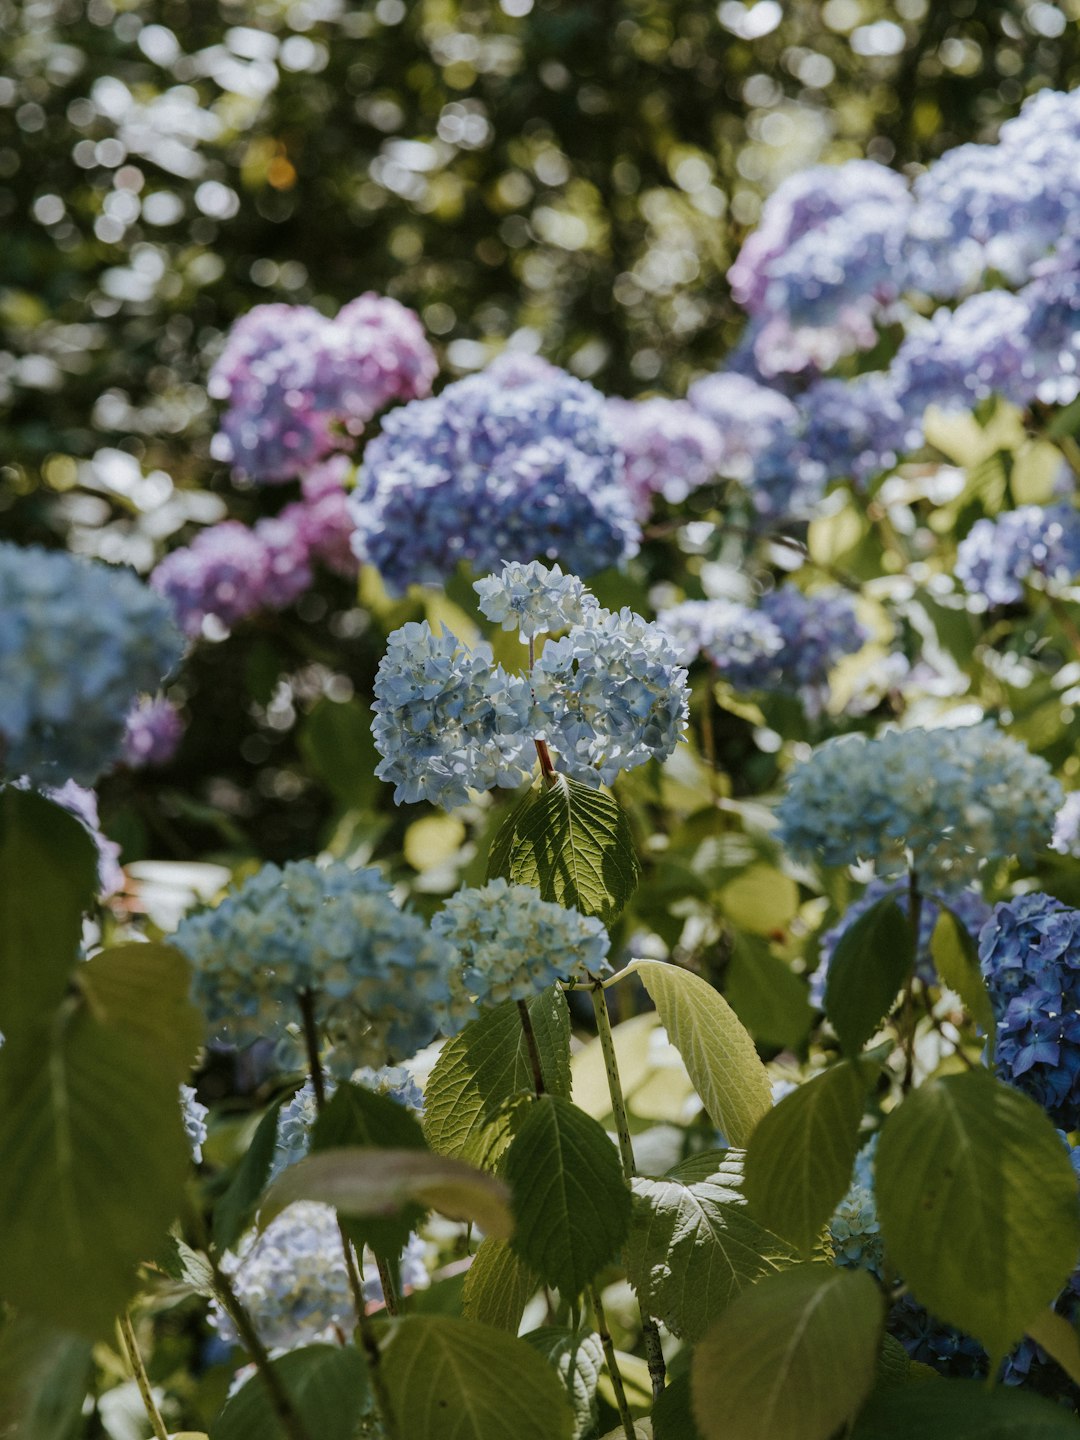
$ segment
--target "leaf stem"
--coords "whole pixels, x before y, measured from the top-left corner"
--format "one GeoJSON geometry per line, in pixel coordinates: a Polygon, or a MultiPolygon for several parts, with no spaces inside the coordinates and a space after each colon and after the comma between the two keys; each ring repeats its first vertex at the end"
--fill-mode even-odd
{"type": "Polygon", "coordinates": [[[913,940],[913,956],[902,1003],[901,1022],[905,1060],[902,1090],[905,1095],[911,1090],[914,1080],[916,1028],[918,1019],[915,1001],[916,969],[918,952],[922,899],[916,871],[912,868],[909,874],[909,895],[908,918],[913,940]]]}
{"type": "Polygon", "coordinates": [[[537,1041],[526,1001],[518,999],[517,1005],[528,1052],[535,1092],[538,1097],[543,1096],[546,1089],[537,1041]]]}
{"type": "Polygon", "coordinates": [[[311,1440],[291,1398],[285,1388],[249,1315],[237,1296],[230,1281],[213,1257],[207,1255],[213,1273],[214,1287],[220,1301],[228,1313],[266,1388],[272,1406],[289,1440],[311,1440]]]}
{"type": "Polygon", "coordinates": [[[537,738],[534,742],[540,764],[542,777],[549,783],[553,781],[556,774],[553,762],[546,741],[537,738]]]}
{"type": "Polygon", "coordinates": [[[122,1312],[118,1318],[118,1326],[126,1354],[139,1390],[143,1405],[155,1436],[157,1440],[169,1440],[168,1432],[153,1395],[150,1381],[141,1355],[132,1323],[127,1312],[122,1312]]]}
{"type": "Polygon", "coordinates": [[[588,1287],[588,1296],[594,1311],[597,1329],[604,1354],[620,1419],[626,1440],[636,1440],[636,1433],[626,1394],[623,1380],[618,1367],[615,1348],[609,1329],[599,1290],[594,1284],[588,1287]]]}

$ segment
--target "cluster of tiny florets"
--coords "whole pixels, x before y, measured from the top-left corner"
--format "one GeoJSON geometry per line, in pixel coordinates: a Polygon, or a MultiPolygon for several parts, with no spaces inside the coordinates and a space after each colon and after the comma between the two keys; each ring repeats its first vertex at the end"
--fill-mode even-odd
{"type": "Polygon", "coordinates": [[[188,1085],[180,1085],[180,1093],[181,1115],[184,1128],[191,1150],[193,1160],[197,1164],[202,1161],[202,1147],[207,1138],[208,1131],[206,1121],[210,1109],[198,1100],[195,1088],[188,1085]]]}
{"type": "Polygon", "coordinates": [[[647,519],[657,494],[673,505],[683,502],[689,494],[719,477],[726,452],[725,438],[713,422],[688,402],[657,397],[635,402],[612,397],[606,403],[606,414],[624,459],[624,479],[639,519],[647,519]]]}
{"type": "Polygon", "coordinates": [[[89,786],[120,756],[127,715],[140,692],[154,691],[180,658],[183,644],[164,602],[128,571],[60,552],[0,543],[0,775],[28,777],[37,784],[60,784],[70,778],[89,786]]]}
{"type": "Polygon", "coordinates": [[[183,717],[175,705],[164,696],[143,696],[127,716],[123,741],[123,761],[131,769],[165,765],[174,757],[185,730],[183,717]]]}
{"type": "Polygon", "coordinates": [[[450,898],[432,920],[432,929],[454,947],[459,957],[464,986],[480,1005],[493,1005],[508,1000],[526,1000],[559,981],[584,980],[607,973],[608,934],[599,920],[580,914],[577,910],[542,900],[538,891],[524,885],[511,885],[498,878],[481,889],[465,889],[450,898]]]}
{"type": "MultiPolygon", "coordinates": [[[[314,1084],[310,1077],[279,1110],[274,1155],[269,1178],[273,1179],[290,1165],[301,1159],[309,1152],[311,1135],[318,1113],[314,1084]]],[[[384,1066],[379,1068],[361,1067],[346,1074],[349,1080],[394,1100],[415,1114],[422,1115],[424,1106],[423,1094],[410,1072],[404,1066],[384,1066]]],[[[337,1081],[329,1069],[324,1075],[324,1093],[327,1100],[336,1092],[337,1081]]],[[[327,1058],[328,1068],[333,1056],[327,1058]]]]}
{"type": "Polygon", "coordinates": [[[484,616],[507,631],[517,629],[524,641],[539,634],[559,631],[583,622],[587,613],[598,609],[598,603],[577,576],[565,574],[557,564],[549,568],[535,561],[528,563],[506,562],[500,572],[477,581],[473,587],[479,597],[479,608],[484,616]]]}
{"type": "Polygon", "coordinates": [[[958,548],[955,574],[967,591],[983,596],[990,605],[1012,604],[1023,600],[1025,584],[1037,576],[1052,585],[1069,585],[1080,572],[1080,512],[1070,505],[1062,504],[1046,507],[1032,505],[1004,513],[993,519],[978,519],[958,548]]]}
{"type": "Polygon", "coordinates": [[[1026,859],[1048,844],[1062,793],[1046,761],[989,722],[972,727],[891,732],[873,739],[859,734],[829,739],[791,772],[787,792],[779,805],[780,837],[793,856],[833,866],[872,860],[880,876],[887,877],[912,866],[926,886],[952,890],[972,881],[986,860],[1014,854],[1026,859]]]}

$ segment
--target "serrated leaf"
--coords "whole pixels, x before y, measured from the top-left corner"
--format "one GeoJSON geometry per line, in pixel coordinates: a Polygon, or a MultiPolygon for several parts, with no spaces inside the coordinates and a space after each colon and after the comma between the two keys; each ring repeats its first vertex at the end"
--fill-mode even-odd
{"type": "Polygon", "coordinates": [[[641,872],[629,822],[614,797],[562,774],[549,781],[542,779],[513,812],[495,838],[488,864],[488,879],[502,877],[513,883],[529,885],[540,891],[543,898],[599,918],[606,926],[613,922],[631,898],[641,872]]]}
{"type": "Polygon", "coordinates": [[[500,1181],[460,1161],[418,1150],[375,1150],[358,1147],[340,1147],[307,1156],[284,1171],[268,1190],[257,1220],[263,1229],[289,1205],[299,1200],[313,1200],[333,1206],[344,1217],[386,1216],[418,1203],[455,1219],[477,1224],[489,1235],[506,1238],[513,1228],[506,1186],[500,1181]]]}
{"type": "MultiPolygon", "coordinates": [[[[367,1370],[359,1351],[350,1346],[312,1345],[288,1353],[271,1362],[276,1373],[307,1433],[314,1440],[353,1440],[368,1392],[367,1370]]],[[[262,1376],[256,1371],[228,1401],[210,1429],[210,1440],[288,1440],[262,1376]]]]}
{"type": "Polygon", "coordinates": [[[542,1327],[522,1337],[529,1346],[540,1355],[559,1377],[566,1391],[574,1416],[573,1440],[582,1440],[593,1431],[597,1420],[597,1387],[604,1364],[604,1355],[599,1336],[591,1332],[578,1332],[562,1327],[542,1327]]]}
{"type": "Polygon", "coordinates": [[[990,1391],[984,1383],[972,1380],[953,1380],[930,1384],[918,1384],[874,1394],[861,1412],[849,1440],[975,1440],[1079,1440],[1080,1423],[1063,1408],[1039,1396],[1000,1385],[990,1391]]]}
{"type": "Polygon", "coordinates": [[[736,1299],[694,1352],[691,1373],[693,1413],[704,1440],[828,1440],[855,1415],[873,1386],[884,1307],[882,1294],[868,1273],[817,1265],[802,1265],[764,1279],[736,1299]]]}
{"type": "Polygon", "coordinates": [[[97,853],[87,829],[66,810],[31,791],[24,791],[0,785],[0,1027],[10,1042],[17,1040],[33,1022],[53,1009],[63,996],[76,961],[82,932],[82,914],[92,905],[97,888],[97,853]]]}
{"type": "Polygon", "coordinates": [[[713,1153],[702,1176],[698,1164],[660,1179],[634,1178],[631,1232],[626,1249],[627,1273],[644,1310],[658,1317],[674,1335],[691,1343],[700,1339],[736,1296],[767,1274],[787,1267],[797,1259],[791,1246],[751,1218],[742,1191],[742,1157],[732,1152],[713,1153]]]}
{"type": "Polygon", "coordinates": [[[153,1264],[178,1283],[186,1286],[194,1293],[209,1299],[215,1298],[217,1292],[212,1265],[207,1255],[188,1246],[177,1233],[171,1232],[164,1247],[160,1250],[153,1264]]]}
{"type": "Polygon", "coordinates": [[[515,1226],[512,1248],[545,1282],[559,1289],[567,1300],[574,1300],[602,1267],[616,1256],[629,1228],[631,1201],[616,1147],[600,1125],[563,1098],[544,1094],[529,1105],[505,1156],[502,1172],[511,1189],[515,1226]]]}
{"type": "Polygon", "coordinates": [[[282,1096],[273,1104],[260,1120],[247,1150],[236,1168],[228,1188],[214,1207],[212,1235],[215,1246],[220,1250],[233,1247],[251,1220],[253,1212],[266,1184],[275,1155],[279,1113],[288,1096],[282,1096]]]}
{"type": "Polygon", "coordinates": [[[1074,1383],[1080,1385],[1080,1336],[1074,1326],[1062,1315],[1052,1310],[1045,1310],[1027,1326],[1027,1333],[1069,1376],[1074,1383]]]}
{"type": "Polygon", "coordinates": [[[825,992],[825,1010],[845,1051],[852,1056],[858,1053],[888,1015],[898,994],[914,965],[914,937],[908,920],[892,896],[886,896],[868,909],[841,936],[831,958],[825,992]]]}
{"type": "MultiPolygon", "coordinates": [[[[499,1109],[516,1094],[533,1093],[534,1085],[528,1049],[516,1003],[512,1000],[485,1012],[443,1047],[425,1086],[424,1132],[429,1145],[438,1153],[487,1167],[492,1167],[509,1142],[509,1120],[499,1109]]],[[[565,997],[557,986],[527,1002],[548,1093],[570,1096],[570,1023],[565,997]]]]}
{"type": "Polygon", "coordinates": [[[541,1440],[572,1440],[574,1417],[559,1378],[526,1343],[499,1330],[467,1320],[423,1316],[397,1321],[382,1351],[382,1369],[398,1434],[411,1440],[541,1440]]]}
{"type": "Polygon", "coordinates": [[[115,1316],[135,1290],[137,1262],[155,1255],[179,1207],[191,1157],[178,1103],[178,1086],[186,1071],[179,1061],[195,1024],[178,955],[160,946],[137,947],[146,983],[127,987],[131,955],[106,951],[81,967],[80,993],[67,999],[48,1028],[0,1051],[0,1290],[21,1311],[94,1338],[110,1331],[115,1316]],[[125,1013],[122,996],[138,1003],[138,1013],[125,1013]]]}
{"type": "Polygon", "coordinates": [[[463,1313],[465,1317],[517,1335],[527,1303],[539,1287],[539,1280],[505,1241],[488,1238],[481,1243],[474,1256],[466,1277],[463,1298],[463,1313]]]}
{"type": "Polygon", "coordinates": [[[747,1150],[745,1191],[751,1211],[763,1226],[790,1241],[804,1254],[809,1254],[820,1237],[821,1230],[848,1189],[859,1144],[859,1129],[865,1103],[866,1081],[857,1064],[842,1061],[789,1093],[759,1122],[747,1150]]]}
{"type": "Polygon", "coordinates": [[[995,1365],[1058,1295],[1075,1266],[1077,1241],[1077,1185],[1067,1153],[1046,1114],[1034,1101],[981,1070],[932,1080],[909,1095],[885,1120],[875,1159],[875,1184],[881,1228],[889,1261],[903,1275],[917,1299],[935,1315],[980,1339],[995,1365]]]}
{"type": "Polygon", "coordinates": [[[887,1333],[882,1338],[882,1347],[878,1359],[875,1390],[895,1388],[910,1383],[912,1362],[905,1347],[893,1336],[887,1333]]]}
{"type": "Polygon", "coordinates": [[[735,934],[731,960],[724,978],[725,995],[742,1024],[760,1043],[798,1050],[809,1032],[814,1016],[806,983],[761,940],[754,936],[735,934]]]}
{"type": "Polygon", "coordinates": [[[942,981],[960,997],[974,1020],[987,1037],[991,1061],[996,1030],[993,1008],[981,973],[977,945],[961,918],[944,905],[940,905],[939,914],[932,933],[930,947],[935,966],[942,981]]]}
{"type": "Polygon", "coordinates": [[[0,1437],[4,1440],[71,1440],[91,1381],[91,1343],[82,1337],[53,1329],[29,1317],[10,1316],[0,1329],[0,1437]]]}
{"type": "Polygon", "coordinates": [[[636,959],[619,975],[638,974],[656,1007],[671,1042],[676,1046],[706,1111],[732,1145],[746,1145],[758,1120],[771,1108],[771,1084],[751,1038],[725,1000],[703,979],[671,963],[636,959]]]}

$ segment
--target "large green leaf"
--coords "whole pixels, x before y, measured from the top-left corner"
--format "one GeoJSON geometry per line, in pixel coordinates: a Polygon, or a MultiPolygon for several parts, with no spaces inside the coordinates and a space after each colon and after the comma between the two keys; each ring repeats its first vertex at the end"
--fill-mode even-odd
{"type": "Polygon", "coordinates": [[[866,1081],[856,1062],[841,1062],[788,1094],[759,1122],[747,1150],[745,1191],[752,1213],[764,1226],[789,1240],[805,1254],[813,1249],[822,1229],[848,1188],[859,1143],[859,1128],[865,1103],[866,1081]]]}
{"type": "Polygon", "coordinates": [[[827,1440],[855,1416],[874,1383],[884,1305],[880,1290],[868,1273],[817,1265],[802,1265],[764,1279],[737,1298],[695,1350],[691,1370],[694,1415],[704,1440],[827,1440]]]}
{"type": "Polygon", "coordinates": [[[144,944],[101,954],[79,969],[80,992],[65,1000],[52,1022],[28,1043],[8,1044],[0,1056],[0,1293],[22,1310],[61,1327],[96,1336],[105,1333],[136,1286],[136,1263],[157,1253],[179,1206],[191,1158],[179,1108],[178,1085],[187,1072],[183,1056],[198,1022],[186,998],[185,967],[175,951],[144,944]],[[143,973],[138,981],[131,974],[135,962],[143,973]]]}
{"type": "Polygon", "coordinates": [[[671,1379],[663,1392],[656,1401],[652,1414],[654,1440],[702,1440],[701,1433],[693,1417],[691,1396],[690,1375],[687,1370],[671,1379]]]}
{"type": "Polygon", "coordinates": [[[284,1171],[267,1192],[257,1218],[263,1227],[290,1205],[299,1200],[314,1200],[335,1207],[343,1217],[384,1216],[419,1205],[424,1209],[433,1208],[454,1219],[476,1223],[489,1235],[506,1238],[513,1228],[506,1187],[501,1181],[458,1160],[415,1149],[388,1150],[349,1146],[336,1148],[307,1156],[284,1171]]]}
{"type": "Polygon", "coordinates": [[[979,964],[978,947],[962,919],[947,907],[941,906],[931,938],[931,953],[941,980],[959,995],[973,1018],[987,1036],[992,1055],[996,1028],[993,1010],[979,964]]]}
{"type": "Polygon", "coordinates": [[[540,1286],[537,1278],[505,1241],[486,1237],[479,1246],[467,1274],[463,1297],[463,1313],[465,1317],[517,1335],[527,1302],[540,1286]]]}
{"type": "Polygon", "coordinates": [[[810,1029],[814,1016],[806,982],[794,973],[788,964],[772,952],[767,943],[757,936],[737,933],[734,938],[731,960],[724,978],[725,995],[740,1021],[755,1038],[764,1044],[796,1049],[801,1046],[810,1029]]]}
{"type": "Polygon", "coordinates": [[[888,1258],[930,1312],[980,1339],[996,1363],[1061,1291],[1076,1262],[1078,1224],[1076,1181],[1066,1151],[1044,1111],[1029,1098],[980,1070],[933,1080],[911,1094],[885,1121],[874,1164],[880,1222],[888,1258]]]}
{"type": "Polygon", "coordinates": [[[614,797],[561,774],[550,780],[541,779],[509,817],[495,839],[489,859],[488,878],[501,876],[514,883],[526,884],[540,891],[542,897],[599,918],[609,926],[629,901],[637,884],[640,868],[629,822],[614,797]]]}
{"type": "Polygon", "coordinates": [[[559,1377],[524,1341],[477,1322],[440,1317],[415,1316],[396,1322],[383,1349],[383,1372],[398,1435],[406,1440],[539,1440],[572,1440],[574,1416],[559,1377]]]}
{"type": "MultiPolygon", "coordinates": [[[[353,1440],[368,1390],[366,1366],[357,1348],[332,1345],[313,1345],[290,1352],[273,1361],[273,1368],[311,1440],[353,1440]]],[[[256,1373],[230,1398],[210,1429],[210,1440],[287,1440],[287,1435],[277,1415],[271,1395],[261,1375],[256,1373]]]]}
{"type": "Polygon", "coordinates": [[[663,1179],[636,1178],[633,1182],[634,1201],[630,1236],[626,1249],[627,1272],[645,1310],[661,1319],[673,1334],[690,1342],[698,1340],[738,1294],[766,1275],[794,1263],[796,1256],[787,1243],[765,1229],[749,1214],[742,1191],[742,1156],[732,1152],[713,1152],[705,1165],[703,1157],[695,1157],[693,1167],[680,1167],[663,1179]]]}
{"type": "Polygon", "coordinates": [[[615,1257],[628,1232],[631,1202],[616,1148],[600,1125],[561,1097],[546,1095],[532,1102],[519,1123],[501,1170],[511,1189],[515,1223],[513,1249],[545,1282],[558,1288],[567,1300],[573,1300],[604,1265],[615,1257]]]}
{"type": "Polygon", "coordinates": [[[1080,1336],[1074,1326],[1061,1314],[1053,1310],[1045,1310],[1027,1325],[1027,1335],[1038,1343],[1069,1376],[1074,1383],[1080,1385],[1080,1336]]]}
{"type": "Polygon", "coordinates": [[[1001,1386],[989,1391],[984,1383],[968,1380],[913,1385],[874,1394],[861,1412],[849,1440],[945,1440],[1080,1440],[1080,1422],[1057,1404],[1033,1394],[1001,1386]]]}
{"type": "Polygon", "coordinates": [[[692,1081],[710,1117],[731,1144],[745,1146],[759,1119],[771,1109],[771,1084],[751,1038],[725,1000],[705,980],[678,966],[667,962],[636,959],[619,975],[638,974],[654,1003],[670,1039],[679,1051],[692,1081]]]}
{"type": "Polygon", "coordinates": [[[17,1040],[30,1024],[60,1002],[77,958],[84,912],[92,904],[97,887],[97,854],[87,829],[66,810],[34,793],[9,786],[0,787],[0,1028],[10,1041],[17,1040]]]}
{"type": "MultiPolygon", "coordinates": [[[[509,1121],[499,1108],[516,1095],[535,1092],[527,1044],[516,1002],[508,1001],[484,1013],[444,1046],[425,1086],[424,1130],[428,1143],[436,1152],[491,1167],[509,1141],[509,1121]]],[[[556,986],[529,1001],[529,1012],[540,1055],[545,1085],[549,1093],[570,1096],[570,1024],[565,997],[556,986]]]]}
{"type": "Polygon", "coordinates": [[[597,1388],[604,1365],[604,1352],[599,1336],[589,1331],[575,1331],[562,1327],[540,1327],[522,1338],[559,1376],[566,1390],[574,1415],[573,1440],[583,1440],[587,1435],[594,1434],[598,1415],[597,1388]]]}
{"type": "Polygon", "coordinates": [[[314,706],[301,725],[298,741],[300,751],[308,766],[342,804],[357,807],[367,805],[382,786],[374,774],[379,757],[372,737],[370,711],[357,700],[339,702],[323,697],[314,706]]]}
{"type": "Polygon", "coordinates": [[[0,1329],[0,1440],[71,1440],[91,1381],[91,1344],[86,1338],[50,1328],[31,1318],[11,1316],[0,1329]]]}
{"type": "Polygon", "coordinates": [[[213,1238],[218,1250],[233,1247],[249,1222],[258,1200],[264,1190],[275,1155],[279,1113],[287,1097],[282,1095],[262,1117],[248,1148],[236,1169],[228,1188],[215,1206],[213,1217],[213,1238]]]}
{"type": "Polygon", "coordinates": [[[914,963],[914,937],[908,920],[894,898],[886,896],[871,907],[846,930],[836,945],[829,967],[825,997],[826,1012],[847,1054],[857,1054],[887,1016],[914,963]]]}

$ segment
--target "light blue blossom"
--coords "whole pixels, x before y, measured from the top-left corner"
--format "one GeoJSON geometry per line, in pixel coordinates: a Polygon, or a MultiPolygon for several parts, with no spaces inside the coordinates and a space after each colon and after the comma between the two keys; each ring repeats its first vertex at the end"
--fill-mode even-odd
{"type": "MultiPolygon", "coordinates": [[[[285,1169],[305,1156],[309,1151],[311,1134],[318,1112],[313,1082],[309,1078],[279,1110],[274,1155],[269,1178],[273,1180],[285,1169]]],[[[365,1067],[351,1071],[348,1077],[351,1081],[392,1099],[417,1115],[422,1115],[424,1106],[423,1095],[410,1072],[404,1066],[385,1066],[377,1069],[365,1067]]],[[[333,1073],[333,1054],[327,1058],[327,1069],[323,1076],[325,1097],[328,1101],[337,1089],[337,1082],[333,1073]]]]}
{"type": "Polygon", "coordinates": [[[477,581],[473,587],[479,596],[479,608],[486,617],[508,631],[516,628],[524,641],[541,633],[563,630],[584,620],[586,613],[598,608],[598,603],[576,576],[564,574],[557,564],[549,568],[534,560],[527,565],[516,562],[505,563],[500,573],[477,581]]]}
{"type": "Polygon", "coordinates": [[[732,600],[716,599],[686,601],[661,612],[656,620],[671,640],[680,663],[687,666],[703,655],[721,670],[758,665],[775,657],[783,649],[784,639],[776,625],[759,610],[732,600]]]}
{"type": "Polygon", "coordinates": [[[872,1191],[856,1185],[851,1187],[829,1221],[829,1231],[834,1263],[842,1268],[865,1269],[880,1278],[884,1257],[884,1246],[872,1191]]]}
{"type": "Polygon", "coordinates": [[[1031,505],[990,518],[978,519],[958,547],[955,574],[968,592],[983,595],[991,605],[1013,604],[1024,600],[1024,584],[1037,576],[1053,585],[1070,584],[1080,572],[1080,511],[1065,503],[1047,507],[1031,505]]]}
{"type": "Polygon", "coordinates": [[[1065,799],[1055,819],[1051,848],[1062,854],[1080,855],[1080,791],[1073,791],[1066,795],[1065,799]]]}
{"type": "Polygon", "coordinates": [[[190,1145],[193,1159],[196,1164],[202,1161],[202,1146],[207,1137],[206,1119],[210,1110],[198,1100],[195,1088],[188,1085],[180,1085],[180,1101],[184,1128],[190,1145]]]}

